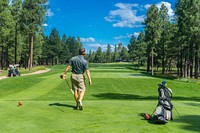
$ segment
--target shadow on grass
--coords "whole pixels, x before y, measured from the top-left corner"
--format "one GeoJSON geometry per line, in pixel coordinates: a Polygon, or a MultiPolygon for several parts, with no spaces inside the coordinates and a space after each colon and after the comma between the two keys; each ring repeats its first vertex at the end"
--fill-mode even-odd
{"type": "Polygon", "coordinates": [[[200,103],[185,103],[186,105],[193,106],[200,107],[200,103]]]}
{"type": "MultiPolygon", "coordinates": [[[[157,100],[158,98],[158,96],[145,96],[130,94],[113,93],[112,93],[101,93],[97,94],[94,94],[93,96],[98,98],[100,99],[121,100],[157,100]]],[[[172,101],[175,100],[181,100],[186,101],[184,100],[193,101],[198,101],[198,102],[200,101],[200,97],[174,97],[173,96],[172,101]]]]}
{"type": "Polygon", "coordinates": [[[107,99],[122,100],[157,100],[157,97],[151,96],[146,96],[146,97],[138,95],[130,94],[126,94],[112,93],[98,93],[100,94],[95,94],[92,96],[102,99],[107,99]]]}
{"type": "Polygon", "coordinates": [[[135,76],[133,77],[138,76],[140,76],[144,77],[148,78],[146,77],[153,78],[151,77],[141,73],[135,73],[133,74],[129,74],[129,76],[135,76]]]}
{"type": "Polygon", "coordinates": [[[75,106],[66,104],[56,103],[51,103],[53,104],[49,104],[49,106],[58,106],[67,107],[75,109],[77,107],[75,106]]]}
{"type": "Polygon", "coordinates": [[[193,131],[194,132],[200,132],[200,127],[199,129],[200,121],[200,115],[186,115],[184,116],[180,116],[182,117],[173,121],[179,123],[183,123],[185,124],[181,126],[181,128],[188,131],[189,132],[193,131]]]}

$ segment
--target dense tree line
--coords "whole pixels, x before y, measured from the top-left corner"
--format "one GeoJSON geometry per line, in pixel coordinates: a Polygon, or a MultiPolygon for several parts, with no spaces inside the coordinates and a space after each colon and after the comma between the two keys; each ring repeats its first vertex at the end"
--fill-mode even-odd
{"type": "Polygon", "coordinates": [[[113,52],[110,44],[108,44],[106,50],[104,50],[100,47],[98,47],[96,51],[92,51],[90,50],[86,57],[89,61],[89,62],[102,63],[107,63],[114,62],[125,61],[127,62],[129,58],[128,57],[128,51],[126,47],[121,44],[123,43],[118,43],[120,44],[115,45],[114,51],[113,52]]]}
{"type": "Polygon", "coordinates": [[[9,64],[15,64],[19,63],[26,67],[30,69],[32,68],[32,64],[36,64],[36,59],[40,56],[42,52],[41,50],[43,38],[42,36],[43,32],[43,23],[45,20],[45,15],[47,7],[48,6],[44,4],[48,1],[46,0],[24,0],[22,3],[22,0],[0,0],[0,55],[0,66],[1,68],[5,68],[9,66],[9,64]]]}
{"type": "MultiPolygon", "coordinates": [[[[176,70],[179,77],[194,78],[199,78],[200,50],[200,5],[200,0],[177,0],[175,11],[176,16],[173,19],[169,17],[167,7],[163,4],[160,9],[154,4],[147,10],[146,17],[143,23],[144,27],[144,31],[141,31],[138,37],[132,36],[129,43],[124,45],[121,43],[113,45],[108,44],[106,50],[99,46],[96,51],[88,50],[86,57],[90,61],[88,62],[102,63],[122,61],[129,61],[137,64],[138,67],[142,66],[146,66],[147,73],[151,73],[153,75],[155,70],[162,68],[162,74],[170,72],[174,69],[176,70]]],[[[45,14],[48,7],[46,4],[47,0],[12,0],[11,4],[9,0],[0,0],[0,68],[7,68],[11,64],[19,64],[30,69],[32,68],[32,65],[45,65],[64,64],[68,62],[71,57],[77,55],[78,49],[83,46],[79,37],[67,36],[64,34],[61,38],[59,32],[54,27],[49,36],[46,36],[42,33],[44,32],[43,25],[45,21],[45,14]]]]}
{"type": "Polygon", "coordinates": [[[167,13],[167,8],[163,4],[159,11],[156,5],[152,5],[147,12],[147,17],[144,22],[145,28],[145,41],[147,45],[147,72],[149,72],[151,66],[152,76],[154,71],[154,66],[159,67],[157,66],[162,66],[162,73],[169,71],[173,68],[177,68],[177,72],[178,76],[182,77],[199,78],[199,67],[200,61],[199,63],[200,54],[199,56],[200,51],[199,47],[200,43],[198,37],[200,33],[200,0],[194,0],[190,1],[186,0],[178,0],[176,4],[176,11],[175,9],[176,16],[176,21],[171,21],[167,13]]]}
{"type": "Polygon", "coordinates": [[[137,63],[138,67],[146,65],[147,73],[154,75],[154,71],[159,69],[161,66],[162,70],[162,74],[171,72],[174,68],[177,72],[177,76],[181,77],[190,78],[198,78],[199,74],[200,66],[199,68],[200,60],[200,38],[198,37],[200,34],[200,0],[194,0],[190,1],[186,0],[177,0],[175,12],[176,16],[172,19],[168,14],[168,8],[163,4],[160,9],[154,4],[149,8],[146,14],[146,18],[144,22],[144,32],[141,31],[138,37],[132,36],[128,45],[126,49],[122,44],[115,45],[115,48],[113,52],[110,52],[109,44],[106,52],[102,52],[101,48],[97,49],[96,53],[89,53],[89,57],[90,61],[97,62],[127,61],[131,61],[137,63]],[[112,60],[110,60],[110,55],[111,57],[112,60]]]}
{"type": "Polygon", "coordinates": [[[52,33],[48,36],[43,35],[44,29],[43,25],[46,20],[46,12],[48,8],[46,4],[48,0],[11,0],[13,1],[7,0],[0,0],[0,69],[4,69],[8,68],[10,64],[20,64],[20,66],[27,68],[32,69],[32,65],[45,64],[50,64],[66,63],[70,57],[76,55],[78,51],[78,48],[82,47],[82,43],[80,42],[80,38],[70,37],[67,38],[65,34],[61,40],[60,35],[56,29],[52,29],[52,33]]]}
{"type": "Polygon", "coordinates": [[[47,36],[44,37],[44,42],[42,48],[42,54],[40,58],[38,58],[39,60],[39,64],[42,65],[46,65],[53,64],[51,65],[58,64],[63,64],[68,63],[70,58],[73,56],[78,55],[78,49],[82,47],[82,44],[79,37],[77,38],[69,36],[68,38],[65,34],[64,34],[61,39],[59,33],[54,27],[51,32],[49,37],[47,36]]]}

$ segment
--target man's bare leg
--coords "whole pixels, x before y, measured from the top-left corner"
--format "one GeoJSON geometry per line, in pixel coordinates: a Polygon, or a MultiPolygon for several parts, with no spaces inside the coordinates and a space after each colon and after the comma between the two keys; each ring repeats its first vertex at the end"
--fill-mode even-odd
{"type": "Polygon", "coordinates": [[[79,109],[82,110],[83,110],[82,101],[84,97],[85,91],[80,91],[79,100],[78,98],[79,105],[79,109]]]}
{"type": "Polygon", "coordinates": [[[77,104],[76,109],[78,109],[78,102],[79,98],[78,91],[76,90],[74,90],[74,98],[76,102],[76,106],[77,104]]]}

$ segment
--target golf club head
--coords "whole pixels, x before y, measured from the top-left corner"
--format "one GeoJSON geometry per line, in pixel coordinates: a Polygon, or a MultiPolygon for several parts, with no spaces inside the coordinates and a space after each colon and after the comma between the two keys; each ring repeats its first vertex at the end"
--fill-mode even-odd
{"type": "Polygon", "coordinates": [[[60,75],[60,78],[63,79],[63,75],[60,75]]]}

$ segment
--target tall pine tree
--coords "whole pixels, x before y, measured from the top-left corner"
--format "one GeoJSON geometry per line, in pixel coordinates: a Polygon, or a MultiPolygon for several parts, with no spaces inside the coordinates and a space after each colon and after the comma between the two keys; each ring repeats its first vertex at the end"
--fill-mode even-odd
{"type": "Polygon", "coordinates": [[[45,20],[46,7],[45,3],[46,5],[47,0],[24,0],[22,7],[22,14],[21,19],[22,17],[21,24],[22,29],[23,27],[24,35],[27,34],[29,46],[29,54],[28,67],[30,71],[32,69],[33,61],[33,51],[34,45],[33,47],[34,41],[34,37],[38,32],[42,32],[44,20],[45,20]]]}

